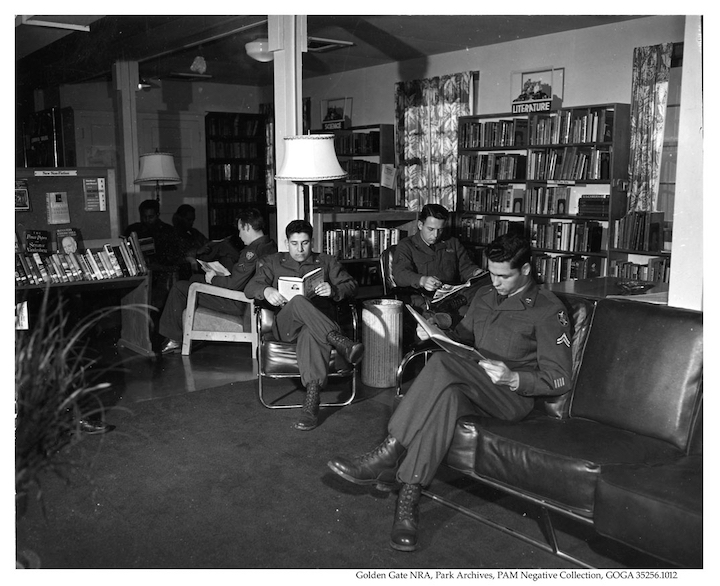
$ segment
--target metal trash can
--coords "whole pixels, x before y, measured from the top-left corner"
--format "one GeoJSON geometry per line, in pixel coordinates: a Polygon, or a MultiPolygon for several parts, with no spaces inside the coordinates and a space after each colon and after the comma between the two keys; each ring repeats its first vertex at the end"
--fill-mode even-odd
{"type": "Polygon", "coordinates": [[[362,321],[363,325],[362,336],[365,349],[364,355],[361,365],[361,379],[363,384],[374,387],[383,388],[394,386],[396,381],[396,373],[402,357],[403,302],[398,300],[384,299],[376,299],[363,302],[362,321]]]}

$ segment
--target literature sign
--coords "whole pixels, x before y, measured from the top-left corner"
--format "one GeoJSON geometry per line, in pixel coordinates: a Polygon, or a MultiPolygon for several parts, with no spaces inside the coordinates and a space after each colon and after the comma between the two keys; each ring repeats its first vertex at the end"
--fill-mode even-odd
{"type": "Polygon", "coordinates": [[[562,106],[564,86],[564,68],[557,68],[550,67],[543,69],[512,73],[512,106],[511,110],[513,114],[527,114],[541,112],[549,112],[562,106]]]}

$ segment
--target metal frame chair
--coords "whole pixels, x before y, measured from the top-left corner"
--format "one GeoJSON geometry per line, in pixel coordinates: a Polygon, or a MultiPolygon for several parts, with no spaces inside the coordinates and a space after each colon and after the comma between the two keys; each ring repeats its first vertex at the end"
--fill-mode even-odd
{"type": "MultiPolygon", "coordinates": [[[[281,342],[274,339],[272,332],[275,314],[273,310],[261,304],[255,304],[255,328],[258,333],[258,367],[257,371],[258,379],[258,398],[263,406],[270,409],[289,409],[302,407],[303,403],[281,404],[267,401],[264,396],[263,378],[279,379],[290,378],[300,379],[300,374],[296,354],[296,344],[281,342]]],[[[341,407],[351,404],[356,395],[359,366],[349,364],[333,349],[331,353],[329,372],[329,379],[351,377],[351,392],[349,398],[343,401],[329,402],[321,402],[320,407],[341,407]]],[[[338,305],[347,307],[350,317],[352,332],[344,332],[356,341],[359,333],[357,309],[353,303],[343,303],[338,305]]]]}

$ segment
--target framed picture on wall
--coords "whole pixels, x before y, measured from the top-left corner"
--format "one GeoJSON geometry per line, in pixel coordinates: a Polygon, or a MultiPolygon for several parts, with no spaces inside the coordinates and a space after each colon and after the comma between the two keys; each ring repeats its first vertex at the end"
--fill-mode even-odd
{"type": "Polygon", "coordinates": [[[352,98],[346,97],[333,99],[321,100],[321,112],[322,126],[323,130],[331,130],[347,128],[351,125],[352,105],[352,98]]]}
{"type": "Polygon", "coordinates": [[[548,111],[560,108],[562,105],[564,89],[564,68],[549,67],[527,71],[512,72],[511,91],[512,113],[526,113],[548,111]]]}

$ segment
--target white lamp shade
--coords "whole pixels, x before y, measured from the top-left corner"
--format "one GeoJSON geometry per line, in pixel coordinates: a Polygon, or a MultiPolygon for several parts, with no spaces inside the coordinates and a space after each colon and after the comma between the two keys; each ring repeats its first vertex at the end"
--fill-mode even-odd
{"type": "Polygon", "coordinates": [[[276,179],[293,181],[300,183],[312,183],[340,179],[346,177],[347,173],[339,164],[334,147],[334,136],[330,134],[318,134],[286,137],[283,139],[285,148],[283,163],[276,175],[276,179]]]}
{"type": "Polygon", "coordinates": [[[136,184],[150,182],[156,183],[156,185],[172,185],[182,183],[174,164],[173,154],[167,153],[154,152],[140,155],[140,167],[138,175],[134,182],[136,184]]]}
{"type": "Polygon", "coordinates": [[[269,43],[267,38],[263,38],[250,42],[246,43],[245,48],[248,55],[255,60],[261,62],[267,62],[272,61],[274,57],[273,53],[269,49],[269,43]]]}

